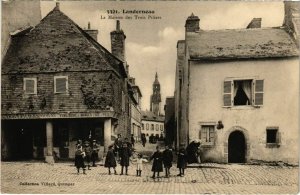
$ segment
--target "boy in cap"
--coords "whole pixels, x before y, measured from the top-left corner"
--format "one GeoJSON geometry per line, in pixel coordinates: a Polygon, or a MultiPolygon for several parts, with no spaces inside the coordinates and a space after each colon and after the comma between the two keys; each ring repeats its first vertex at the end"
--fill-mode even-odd
{"type": "Polygon", "coordinates": [[[123,170],[125,166],[125,172],[126,170],[125,174],[128,175],[128,171],[129,161],[131,155],[131,151],[130,150],[127,146],[127,143],[123,143],[120,154],[120,160],[121,170],[121,174],[119,175],[123,175],[123,170]]]}

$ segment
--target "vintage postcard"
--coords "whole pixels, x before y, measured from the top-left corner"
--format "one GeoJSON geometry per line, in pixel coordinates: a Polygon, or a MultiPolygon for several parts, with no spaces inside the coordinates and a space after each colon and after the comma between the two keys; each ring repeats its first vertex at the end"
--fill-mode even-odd
{"type": "Polygon", "coordinates": [[[250,1],[48,1],[2,0],[1,47],[1,193],[97,194],[298,194],[299,172],[299,59],[300,1],[250,1]]]}

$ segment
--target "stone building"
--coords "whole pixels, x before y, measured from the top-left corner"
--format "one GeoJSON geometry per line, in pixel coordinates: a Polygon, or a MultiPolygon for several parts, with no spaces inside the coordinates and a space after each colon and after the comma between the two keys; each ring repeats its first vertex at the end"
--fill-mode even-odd
{"type": "Polygon", "coordinates": [[[95,139],[101,146],[100,154],[107,150],[108,145],[112,143],[112,138],[120,133],[124,137],[128,137],[130,133],[130,117],[127,72],[123,61],[124,57],[124,34],[118,21],[116,30],[111,33],[113,55],[102,46],[60,10],[58,2],[56,7],[33,28],[29,30],[20,31],[11,37],[11,43],[6,55],[3,60],[1,77],[1,96],[2,100],[1,105],[2,118],[1,141],[2,160],[17,159],[44,159],[48,162],[53,162],[54,157],[62,159],[74,157],[74,151],[77,140],[95,139]]]}
{"type": "Polygon", "coordinates": [[[187,18],[185,26],[185,40],[178,41],[177,50],[176,84],[175,89],[175,117],[177,128],[177,145],[186,145],[194,139],[202,139],[202,161],[209,161],[230,163],[260,161],[282,161],[290,163],[298,163],[299,106],[299,49],[297,45],[299,41],[299,9],[299,2],[285,2],[285,20],[281,27],[261,28],[261,19],[255,18],[245,29],[215,30],[208,31],[201,28],[200,19],[196,16],[192,15],[187,18]]]}
{"type": "Polygon", "coordinates": [[[175,117],[175,101],[174,97],[167,97],[166,99],[165,108],[164,106],[165,114],[165,120],[164,122],[165,130],[166,144],[171,145],[173,145],[173,143],[176,147],[176,142],[175,144],[176,138],[176,134],[175,117]]]}
{"type": "Polygon", "coordinates": [[[160,84],[158,80],[158,75],[156,71],[155,77],[155,81],[153,83],[153,93],[150,98],[150,111],[154,113],[154,114],[158,116],[159,115],[161,114],[160,109],[161,97],[160,88],[160,84]]]}
{"type": "Polygon", "coordinates": [[[141,129],[142,125],[141,118],[141,102],[142,94],[138,85],[136,85],[135,80],[135,78],[130,77],[129,79],[130,85],[131,99],[130,103],[131,119],[131,134],[133,134],[136,141],[140,141],[141,135],[141,129]]]}
{"type": "Polygon", "coordinates": [[[34,0],[32,1],[3,1],[1,2],[2,6],[1,11],[2,9],[1,19],[2,17],[1,38],[1,55],[2,55],[1,59],[3,59],[7,50],[11,40],[10,38],[10,34],[12,34],[17,33],[17,32],[31,27],[34,26],[39,23],[42,17],[41,15],[40,2],[39,0],[34,0]]]}

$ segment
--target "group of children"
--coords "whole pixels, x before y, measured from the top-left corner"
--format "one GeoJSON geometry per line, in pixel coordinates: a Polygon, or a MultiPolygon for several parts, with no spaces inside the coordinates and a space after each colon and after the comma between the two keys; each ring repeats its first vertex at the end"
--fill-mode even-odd
{"type": "MultiPolygon", "coordinates": [[[[108,174],[111,175],[111,169],[113,169],[113,174],[117,175],[116,167],[118,161],[121,166],[121,175],[128,175],[128,168],[130,164],[130,158],[133,153],[133,149],[129,142],[124,142],[120,145],[113,144],[109,146],[108,149],[105,160],[104,167],[108,168],[108,174]],[[114,147],[118,147],[117,154],[116,153],[116,148],[114,147]],[[125,173],[123,172],[125,167],[125,173]]],[[[86,174],[85,171],[86,166],[85,161],[89,170],[90,170],[90,162],[92,161],[95,167],[95,162],[98,157],[99,148],[94,139],[91,147],[88,141],[85,142],[85,145],[82,144],[81,140],[79,140],[76,147],[75,158],[75,165],[77,169],[77,174],[79,174],[81,167],[83,170],[83,174],[86,174]]],[[[165,169],[165,177],[170,177],[170,170],[172,166],[173,160],[173,153],[171,147],[166,146],[164,151],[161,151],[161,147],[157,146],[155,151],[149,160],[153,162],[151,171],[153,172],[152,178],[159,177],[160,172],[163,172],[163,166],[165,169]]],[[[179,170],[179,174],[176,176],[184,176],[184,171],[186,167],[187,163],[187,155],[185,150],[182,146],[178,151],[177,166],[179,170]]],[[[137,154],[132,158],[131,162],[136,165],[136,176],[142,177],[141,176],[143,168],[143,164],[148,162],[148,160],[143,158],[143,154],[137,154]]]]}

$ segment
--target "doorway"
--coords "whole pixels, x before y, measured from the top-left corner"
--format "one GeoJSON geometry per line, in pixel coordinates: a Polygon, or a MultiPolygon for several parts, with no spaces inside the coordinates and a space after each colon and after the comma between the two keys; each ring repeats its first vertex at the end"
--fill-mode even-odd
{"type": "Polygon", "coordinates": [[[245,138],[244,134],[240,131],[234,131],[229,135],[228,142],[228,163],[245,163],[246,145],[245,138]]]}
{"type": "Polygon", "coordinates": [[[28,160],[33,158],[33,145],[32,132],[31,130],[24,127],[23,128],[13,129],[12,132],[13,142],[13,144],[11,144],[12,160],[28,160]]]}

